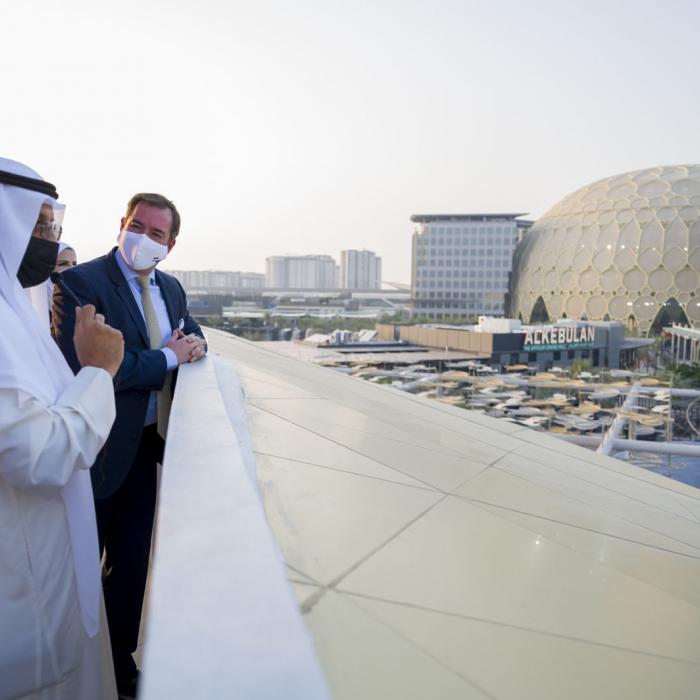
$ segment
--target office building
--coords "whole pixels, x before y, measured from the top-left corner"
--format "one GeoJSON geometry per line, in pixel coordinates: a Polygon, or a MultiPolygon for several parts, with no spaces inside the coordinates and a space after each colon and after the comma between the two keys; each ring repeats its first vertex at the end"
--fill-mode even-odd
{"type": "Polygon", "coordinates": [[[382,261],[374,252],[366,250],[342,250],[341,254],[340,275],[340,287],[344,289],[361,289],[368,290],[381,288],[381,279],[382,261]]]}
{"type": "Polygon", "coordinates": [[[412,260],[412,287],[413,309],[415,314],[438,319],[453,318],[474,318],[482,314],[502,317],[504,313],[514,250],[523,232],[531,226],[531,222],[517,219],[523,214],[414,215],[410,218],[414,225],[412,260]]]}

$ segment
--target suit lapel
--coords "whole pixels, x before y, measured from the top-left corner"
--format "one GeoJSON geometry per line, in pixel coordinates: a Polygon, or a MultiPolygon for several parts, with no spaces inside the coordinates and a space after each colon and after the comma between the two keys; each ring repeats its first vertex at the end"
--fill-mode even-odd
{"type": "Polygon", "coordinates": [[[134,298],[133,294],[114,257],[116,248],[111,251],[107,259],[109,273],[110,277],[115,285],[117,293],[121,299],[131,316],[133,321],[137,327],[146,347],[150,347],[150,344],[144,319],[134,298]]]}
{"type": "Polygon", "coordinates": [[[163,274],[156,269],[155,274],[155,279],[160,289],[162,297],[164,301],[170,324],[170,328],[174,329],[178,327],[178,320],[176,317],[175,308],[176,304],[172,294],[171,285],[167,284],[163,274]]]}

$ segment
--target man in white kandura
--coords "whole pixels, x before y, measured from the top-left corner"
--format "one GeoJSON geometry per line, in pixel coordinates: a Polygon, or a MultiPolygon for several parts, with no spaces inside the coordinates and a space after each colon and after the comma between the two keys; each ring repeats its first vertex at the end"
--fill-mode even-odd
{"type": "Polygon", "coordinates": [[[0,157],[0,403],[0,700],[15,698],[45,700],[112,700],[116,693],[101,595],[96,526],[89,470],[108,435],[116,413],[112,380],[123,358],[122,333],[106,325],[93,306],[79,309],[74,341],[83,369],[74,377],[45,325],[40,321],[22,287],[36,285],[47,279],[55,264],[59,246],[50,236],[57,228],[47,218],[58,195],[53,187],[27,166],[0,157]]]}

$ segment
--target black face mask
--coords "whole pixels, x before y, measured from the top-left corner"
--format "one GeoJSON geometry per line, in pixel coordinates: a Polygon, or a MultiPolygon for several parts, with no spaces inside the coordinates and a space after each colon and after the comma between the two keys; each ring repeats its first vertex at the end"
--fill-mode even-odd
{"type": "Polygon", "coordinates": [[[23,288],[35,286],[47,280],[55,267],[59,250],[59,242],[46,240],[32,236],[25,252],[18,271],[17,276],[23,288]]]}

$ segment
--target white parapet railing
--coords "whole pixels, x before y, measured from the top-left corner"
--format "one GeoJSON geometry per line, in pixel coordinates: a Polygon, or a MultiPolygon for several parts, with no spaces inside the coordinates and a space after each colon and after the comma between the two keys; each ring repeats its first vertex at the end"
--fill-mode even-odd
{"type": "Polygon", "coordinates": [[[278,546],[268,526],[254,479],[254,461],[247,431],[243,389],[233,366],[220,358],[209,357],[202,361],[181,367],[171,413],[161,481],[144,656],[140,700],[246,699],[325,700],[330,696],[311,640],[286,577],[278,546]]]}

